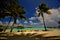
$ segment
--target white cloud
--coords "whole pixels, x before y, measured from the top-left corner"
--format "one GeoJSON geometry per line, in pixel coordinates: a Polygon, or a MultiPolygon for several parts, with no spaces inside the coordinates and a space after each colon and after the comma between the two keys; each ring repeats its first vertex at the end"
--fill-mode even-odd
{"type": "Polygon", "coordinates": [[[32,23],[34,22],[30,21],[29,20],[30,24],[34,24],[32,23]]]}
{"type": "Polygon", "coordinates": [[[40,23],[34,23],[36,25],[40,23]]]}
{"type": "Polygon", "coordinates": [[[30,17],[32,18],[29,18],[29,20],[36,20],[38,18],[34,17],[30,17]]]}
{"type": "Polygon", "coordinates": [[[28,23],[26,20],[24,23],[28,23]]]}
{"type": "Polygon", "coordinates": [[[9,25],[10,26],[12,26],[13,22],[12,20],[9,25]]]}
{"type": "MultiPolygon", "coordinates": [[[[51,13],[51,15],[45,14],[44,12],[44,16],[45,20],[47,26],[56,27],[58,27],[58,21],[60,21],[60,8],[56,9],[50,9],[51,13]]],[[[42,24],[43,22],[43,21],[42,17],[38,17],[38,18],[41,22],[42,24]]]]}
{"type": "Polygon", "coordinates": [[[36,10],[37,16],[39,14],[38,10],[40,9],[38,9],[36,10]]]}
{"type": "Polygon", "coordinates": [[[4,25],[3,24],[0,20],[0,25],[4,25]]]}
{"type": "Polygon", "coordinates": [[[18,19],[15,21],[18,23],[20,23],[18,19]]]}
{"type": "Polygon", "coordinates": [[[40,23],[37,22],[29,21],[31,25],[39,25],[41,23],[39,22],[40,23]]]}

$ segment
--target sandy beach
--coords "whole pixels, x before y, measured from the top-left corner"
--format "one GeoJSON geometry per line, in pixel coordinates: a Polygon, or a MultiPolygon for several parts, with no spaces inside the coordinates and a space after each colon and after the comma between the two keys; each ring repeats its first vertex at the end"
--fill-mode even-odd
{"type": "Polygon", "coordinates": [[[34,32],[36,31],[28,32],[0,32],[0,39],[9,40],[60,40],[60,30],[53,30],[49,31],[44,31],[34,32]]]}

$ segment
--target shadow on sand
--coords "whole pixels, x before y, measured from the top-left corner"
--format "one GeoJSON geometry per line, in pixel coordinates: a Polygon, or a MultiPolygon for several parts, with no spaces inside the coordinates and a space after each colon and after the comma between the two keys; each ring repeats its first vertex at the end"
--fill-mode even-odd
{"type": "Polygon", "coordinates": [[[59,40],[60,40],[59,37],[60,39],[60,36],[57,37],[57,36],[44,37],[42,36],[47,34],[43,34],[31,33],[33,34],[29,33],[25,34],[24,33],[20,33],[20,35],[15,34],[11,36],[12,33],[8,34],[7,33],[3,34],[5,33],[0,33],[0,40],[57,40],[58,39],[59,40]],[[56,39],[54,38],[58,38],[56,39]],[[9,35],[10,35],[10,36],[9,37],[9,35]],[[4,37],[5,37],[5,38],[4,39],[4,37]]]}

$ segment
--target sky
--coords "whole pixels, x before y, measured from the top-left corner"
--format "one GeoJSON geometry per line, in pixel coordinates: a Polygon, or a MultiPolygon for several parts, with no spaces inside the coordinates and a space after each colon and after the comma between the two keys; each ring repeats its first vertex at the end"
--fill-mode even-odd
{"type": "MultiPolygon", "coordinates": [[[[37,17],[36,9],[43,1],[42,0],[19,0],[20,4],[23,6],[26,11],[26,14],[24,16],[28,19],[26,21],[22,20],[19,18],[17,19],[17,23],[19,23],[27,27],[31,26],[36,27],[43,27],[43,22],[42,17],[37,17]]],[[[52,14],[51,15],[47,15],[45,12],[44,14],[46,25],[46,26],[50,27],[48,26],[54,27],[58,27],[59,24],[57,23],[60,19],[60,0],[44,0],[44,1],[48,6],[50,8],[52,8],[50,10],[52,14]]],[[[5,18],[3,21],[4,24],[7,24],[9,19],[10,18],[5,18]]],[[[11,26],[13,22],[13,17],[12,20],[10,23],[11,26]]],[[[3,23],[1,22],[0,22],[1,24],[3,23]]]]}

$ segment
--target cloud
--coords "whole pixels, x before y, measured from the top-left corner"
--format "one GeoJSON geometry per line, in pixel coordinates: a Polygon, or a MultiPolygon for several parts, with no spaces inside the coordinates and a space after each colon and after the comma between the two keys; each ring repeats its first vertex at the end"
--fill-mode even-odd
{"type": "Polygon", "coordinates": [[[32,26],[33,22],[31,21],[29,21],[32,26]]]}
{"type": "Polygon", "coordinates": [[[36,9],[37,16],[39,14],[38,10],[40,9],[36,9]]]}
{"type": "Polygon", "coordinates": [[[44,25],[39,22],[28,21],[30,22],[30,26],[37,27],[44,27],[44,25]]]}
{"type": "Polygon", "coordinates": [[[29,18],[29,20],[36,20],[38,18],[34,17],[30,17],[32,18],[29,18]]]}
{"type": "MultiPolygon", "coordinates": [[[[52,9],[48,10],[51,11],[51,15],[49,15],[45,13],[44,14],[44,18],[46,25],[46,26],[51,27],[58,27],[58,21],[60,21],[60,7],[56,9],[52,9]]],[[[43,21],[42,17],[38,17],[38,18],[41,22],[42,24],[43,22],[43,21]]]]}
{"type": "Polygon", "coordinates": [[[17,19],[16,22],[19,23],[21,22],[17,19]]]}
{"type": "Polygon", "coordinates": [[[13,22],[12,20],[9,24],[9,26],[12,26],[13,22]]]}
{"type": "Polygon", "coordinates": [[[26,20],[24,23],[28,23],[26,20]]]}
{"type": "Polygon", "coordinates": [[[36,24],[40,24],[38,23],[33,23],[36,24]]]}
{"type": "Polygon", "coordinates": [[[3,24],[0,20],[0,25],[4,25],[3,24]]]}
{"type": "Polygon", "coordinates": [[[40,23],[37,22],[29,21],[31,25],[37,25],[41,23],[39,22],[40,23]]]}

